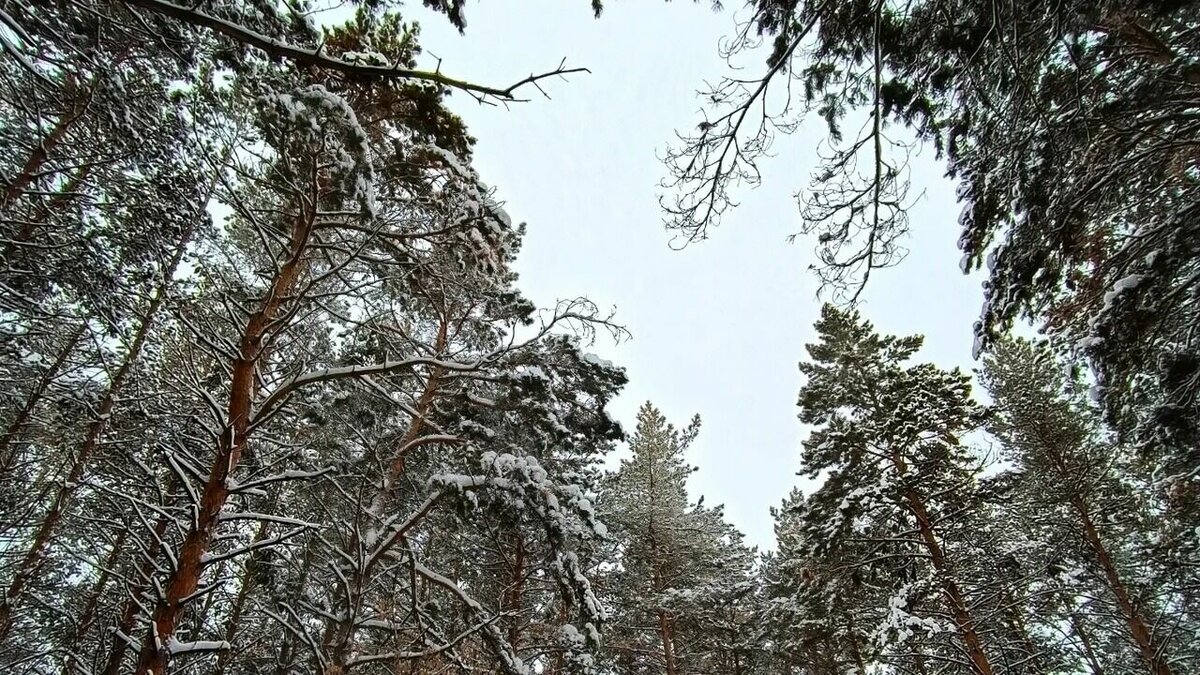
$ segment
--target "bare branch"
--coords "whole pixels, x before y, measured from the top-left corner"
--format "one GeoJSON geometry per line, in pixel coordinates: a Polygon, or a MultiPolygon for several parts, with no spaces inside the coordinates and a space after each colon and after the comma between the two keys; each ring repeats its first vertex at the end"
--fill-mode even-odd
{"type": "Polygon", "coordinates": [[[433,71],[403,68],[398,65],[387,66],[356,63],[322,53],[321,47],[306,48],[273,38],[233,22],[196,9],[161,0],[123,0],[126,4],[170,17],[189,24],[207,28],[238,42],[256,47],[273,56],[323,69],[336,71],[361,78],[380,79],[409,79],[431,82],[450,88],[469,92],[483,99],[493,98],[503,102],[519,102],[527,100],[517,97],[517,90],[527,85],[533,85],[540,90],[539,81],[575,73],[591,73],[586,67],[567,68],[563,60],[556,69],[539,74],[532,74],[506,87],[492,87],[473,83],[442,74],[439,69],[433,71]]]}

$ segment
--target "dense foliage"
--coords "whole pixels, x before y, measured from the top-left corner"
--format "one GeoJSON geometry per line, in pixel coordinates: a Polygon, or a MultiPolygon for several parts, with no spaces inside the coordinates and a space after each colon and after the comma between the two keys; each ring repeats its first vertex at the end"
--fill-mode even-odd
{"type": "MultiPolygon", "coordinates": [[[[807,111],[824,118],[830,141],[803,205],[804,230],[817,235],[820,278],[843,300],[854,301],[874,270],[899,262],[908,206],[906,153],[913,143],[934,144],[961,188],[963,271],[987,264],[986,304],[976,330],[983,400],[968,374],[917,361],[921,337],[881,335],[856,309],[826,305],[801,365],[802,474],[816,483],[773,509],[777,547],[758,553],[717,508],[688,493],[689,447],[700,432],[699,417],[681,429],[646,402],[628,437],[607,408],[626,382],[626,371],[586,351],[597,330],[621,339],[625,331],[584,296],[539,309],[521,294],[513,268],[527,227],[513,223],[471,163],[474,140],[446,100],[453,91],[486,103],[513,103],[566,66],[497,87],[418,68],[419,32],[388,0],[357,0],[344,24],[319,23],[308,0],[0,0],[0,670],[41,675],[450,673],[789,674],[1185,674],[1200,666],[1200,311],[1200,210],[1200,7],[1190,2],[1035,2],[755,0],[729,51],[733,57],[767,37],[771,50],[761,79],[727,78],[705,93],[710,115],[668,155],[673,191],[663,201],[672,227],[697,239],[729,209],[734,184],[757,181],[756,160],[807,111]],[[793,85],[803,104],[770,115],[773,92],[793,85]],[[1037,322],[1047,339],[1032,342],[1009,334],[1018,320],[1037,322]],[[626,440],[624,459],[606,469],[605,459],[626,440]],[[853,139],[843,133],[861,115],[867,121],[853,139]]],[[[423,0],[462,31],[466,2],[423,0]]]]}

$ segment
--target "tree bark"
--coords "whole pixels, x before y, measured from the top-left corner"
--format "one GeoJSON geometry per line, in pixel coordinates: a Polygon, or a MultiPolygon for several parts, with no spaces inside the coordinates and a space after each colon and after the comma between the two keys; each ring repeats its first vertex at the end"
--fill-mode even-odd
{"type": "Polygon", "coordinates": [[[521,637],[521,614],[524,592],[524,587],[526,568],[524,540],[519,532],[514,535],[515,543],[514,561],[511,580],[504,599],[504,611],[512,613],[508,628],[508,638],[510,646],[516,651],[521,637]]]}
{"type": "Polygon", "coordinates": [[[1093,675],[1104,675],[1104,671],[1097,657],[1091,640],[1082,622],[1073,609],[1069,613],[1069,619],[1073,630],[1080,640],[1084,655],[1093,675]]]}
{"type": "Polygon", "coordinates": [[[46,224],[52,213],[65,203],[87,178],[95,165],[87,164],[76,169],[59,191],[44,204],[39,207],[34,216],[22,222],[21,227],[10,240],[5,243],[2,255],[4,260],[9,260],[15,252],[18,246],[32,240],[37,231],[38,226],[46,224]]]}
{"type": "MultiPolygon", "coordinates": [[[[395,444],[396,452],[389,463],[386,475],[380,489],[373,498],[370,508],[372,517],[384,513],[391,501],[395,485],[406,469],[407,448],[418,439],[426,427],[426,418],[433,410],[433,405],[439,393],[445,373],[444,369],[436,367],[431,370],[413,412],[414,416],[405,432],[395,444]]],[[[330,654],[329,669],[343,674],[351,665],[347,663],[348,649],[354,633],[354,618],[361,600],[362,589],[366,587],[372,572],[371,565],[367,565],[360,569],[351,570],[348,576],[352,581],[351,596],[345,598],[345,620],[328,620],[323,635],[322,643],[330,654]]],[[[439,324],[434,346],[434,355],[443,356],[448,344],[450,320],[448,316],[443,316],[439,324]]],[[[349,539],[345,552],[353,559],[359,559],[359,548],[361,544],[356,531],[349,539]]]]}
{"type": "Polygon", "coordinates": [[[1080,519],[1086,541],[1103,573],[1110,590],[1114,595],[1129,632],[1137,647],[1140,655],[1150,672],[1156,675],[1172,675],[1173,671],[1162,654],[1143,616],[1134,603],[1092,519],[1087,505],[1080,496],[1074,495],[1071,501],[1080,519]]]}
{"type": "Polygon", "coordinates": [[[56,356],[55,361],[45,370],[23,405],[0,438],[0,478],[6,479],[16,458],[15,451],[10,449],[11,444],[18,438],[30,419],[37,406],[84,334],[87,326],[86,322],[81,322],[80,326],[68,336],[66,343],[56,356]]]}
{"type": "Polygon", "coordinates": [[[225,427],[218,441],[214,461],[202,491],[195,519],[185,536],[177,556],[178,564],[168,579],[164,596],[156,605],[148,632],[141,649],[135,673],[161,675],[166,672],[170,659],[170,644],[174,637],[187,600],[198,588],[204,564],[203,560],[219,522],[220,512],[229,495],[228,479],[237,467],[248,440],[257,371],[264,348],[268,346],[271,331],[285,300],[297,285],[305,266],[305,253],[315,219],[315,198],[307,215],[304,208],[293,221],[288,258],[278,269],[260,308],[250,316],[244,329],[233,364],[225,427]]]}
{"type": "Polygon", "coordinates": [[[906,501],[917,521],[919,531],[930,557],[931,562],[938,574],[942,588],[949,602],[951,614],[954,619],[964,643],[973,668],[978,675],[992,675],[993,669],[984,650],[973,619],[966,604],[964,597],[950,573],[945,554],[937,538],[934,527],[923,502],[918,494],[910,488],[906,495],[906,501]]]}
{"type": "MultiPolygon", "coordinates": [[[[974,671],[979,675],[993,675],[993,668],[985,652],[973,618],[970,613],[962,593],[952,576],[945,554],[937,537],[935,529],[924,502],[920,495],[912,487],[905,489],[904,498],[906,505],[917,521],[919,533],[930,557],[931,564],[938,573],[939,581],[948,601],[950,611],[962,638],[974,671]]],[[[899,452],[892,452],[892,461],[899,474],[904,477],[908,474],[907,462],[899,452]]]]}
{"type": "Polygon", "coordinates": [[[156,522],[151,540],[151,546],[133,578],[139,585],[132,589],[117,624],[107,659],[101,675],[119,675],[124,656],[130,645],[129,644],[141,602],[139,598],[150,587],[160,549],[156,542],[161,542],[171,520],[165,513],[156,522]]]}
{"type": "Polygon", "coordinates": [[[88,595],[83,608],[76,621],[72,643],[61,675],[70,675],[77,669],[77,663],[75,651],[81,641],[85,639],[94,621],[97,607],[114,569],[119,562],[129,532],[129,528],[122,528],[117,538],[113,543],[109,554],[100,571],[100,575],[88,595]]]}
{"type": "Polygon", "coordinates": [[[166,297],[171,280],[183,256],[192,234],[190,227],[183,235],[146,310],[145,314],[122,363],[113,376],[97,410],[96,418],[88,425],[85,438],[37,531],[32,544],[19,563],[0,606],[0,642],[6,638],[11,627],[11,614],[31,581],[35,578],[48,546],[64,515],[91,459],[99,445],[118,397],[127,378],[137,361],[153,326],[158,312],[166,297]]]}
{"type": "Polygon", "coordinates": [[[85,106],[81,106],[78,94],[71,94],[72,103],[69,109],[60,114],[54,126],[32,151],[19,172],[6,182],[1,207],[6,208],[16,201],[33,181],[53,151],[57,148],[70,129],[82,116],[85,106]]]}

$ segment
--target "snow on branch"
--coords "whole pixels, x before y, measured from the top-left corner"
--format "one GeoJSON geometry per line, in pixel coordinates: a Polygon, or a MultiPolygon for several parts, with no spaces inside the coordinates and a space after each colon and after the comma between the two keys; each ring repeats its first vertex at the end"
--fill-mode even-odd
{"type": "Polygon", "coordinates": [[[294,480],[304,480],[321,477],[333,471],[333,467],[327,467],[314,471],[289,470],[242,484],[237,484],[231,479],[227,479],[227,485],[231,493],[246,493],[272,483],[294,480]]]}
{"type": "Polygon", "coordinates": [[[273,412],[290,394],[307,385],[325,381],[352,378],[361,378],[390,373],[422,365],[440,368],[447,371],[468,372],[478,369],[482,365],[483,361],[467,362],[448,361],[428,358],[413,358],[396,361],[385,361],[380,363],[364,365],[356,365],[322,369],[298,375],[276,388],[267,398],[254,416],[254,427],[269,418],[273,412]]]}
{"type": "Polygon", "coordinates": [[[375,65],[357,60],[348,60],[321,53],[321,48],[306,48],[273,38],[231,21],[226,20],[192,7],[183,6],[164,0],[124,0],[126,4],[170,17],[188,24],[207,28],[235,41],[258,48],[272,56],[359,77],[382,79],[410,79],[430,82],[469,93],[482,102],[493,99],[503,102],[521,102],[529,99],[518,98],[517,90],[530,85],[546,95],[540,85],[541,81],[574,73],[590,72],[586,67],[566,68],[564,59],[555,69],[539,74],[532,74],[505,87],[492,87],[473,83],[445,75],[438,70],[433,71],[403,68],[398,65],[375,65]]]}
{"type": "Polygon", "coordinates": [[[203,641],[181,642],[171,637],[166,647],[171,655],[175,656],[187,653],[200,652],[221,651],[231,649],[231,644],[225,641],[203,641]]]}
{"type": "Polygon", "coordinates": [[[349,665],[354,666],[372,662],[394,660],[414,660],[432,657],[454,648],[473,635],[489,627],[510,614],[506,612],[500,612],[465,630],[452,639],[439,645],[432,646],[425,650],[416,652],[388,652],[356,657],[351,660],[349,665]]]}

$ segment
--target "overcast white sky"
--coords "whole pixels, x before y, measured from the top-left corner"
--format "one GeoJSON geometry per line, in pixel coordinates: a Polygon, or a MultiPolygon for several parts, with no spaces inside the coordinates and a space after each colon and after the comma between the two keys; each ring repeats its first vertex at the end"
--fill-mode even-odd
{"type": "MultiPolygon", "coordinates": [[[[541,305],[584,293],[602,306],[614,306],[635,339],[617,346],[598,344],[593,350],[627,369],[631,381],[613,411],[630,429],[638,406],[648,398],[680,425],[699,412],[704,426],[690,457],[699,468],[690,485],[694,496],[725,505],[729,518],[758,546],[774,546],[770,509],[796,484],[802,431],[796,417],[797,367],[820,307],[810,273],[812,241],[785,242],[799,224],[793,193],[807,184],[822,129],[819,120],[775,145],[776,156],[764,165],[763,185],[739,195],[741,204],[707,240],[678,252],[670,249],[656,198],[663,169],[656,157],[678,129],[698,123],[696,87],[725,71],[716,44],[732,28],[734,1],[724,13],[713,13],[709,3],[609,0],[603,17],[593,21],[587,0],[492,0],[469,4],[466,36],[461,36],[444,20],[410,5],[409,16],[421,20],[424,50],[441,58],[444,72],[479,82],[500,85],[554,67],[562,57],[593,72],[547,84],[552,100],[537,99],[508,109],[483,107],[462,94],[452,97],[452,107],[465,118],[478,143],[476,165],[515,219],[529,224],[519,264],[522,291],[541,305]]],[[[912,212],[911,254],[900,267],[877,274],[865,297],[864,312],[886,332],[926,334],[924,357],[941,365],[971,367],[971,327],[981,302],[978,279],[959,274],[955,193],[928,150],[914,168],[914,190],[926,193],[912,212]]]]}

